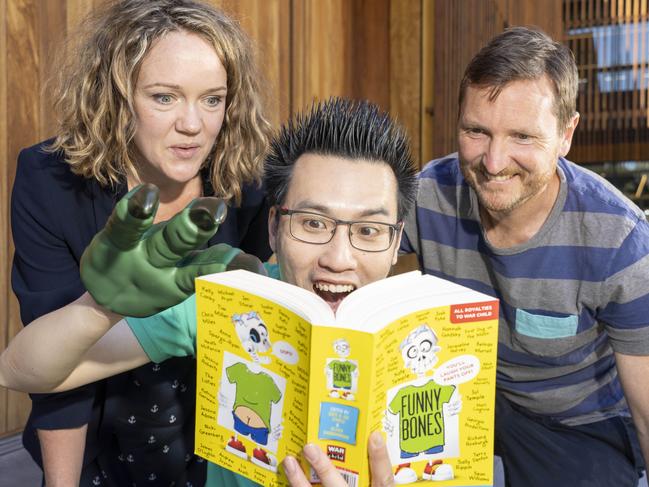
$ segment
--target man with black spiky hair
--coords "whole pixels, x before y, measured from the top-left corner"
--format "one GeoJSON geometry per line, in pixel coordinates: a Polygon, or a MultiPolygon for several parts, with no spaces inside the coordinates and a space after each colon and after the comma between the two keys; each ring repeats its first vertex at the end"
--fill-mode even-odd
{"type": "Polygon", "coordinates": [[[265,161],[264,180],[272,207],[269,218],[270,241],[273,251],[277,254],[281,278],[285,281],[313,291],[329,303],[334,312],[345,296],[357,288],[386,276],[397,257],[391,245],[400,238],[400,223],[412,203],[415,189],[413,168],[407,139],[386,114],[373,105],[334,98],[323,104],[314,107],[310,113],[299,115],[286,124],[271,146],[271,153],[265,161]],[[349,224],[346,232],[335,232],[336,225],[352,220],[369,220],[379,224],[377,235],[381,240],[377,247],[365,248],[361,233],[371,231],[357,223],[349,224]],[[330,254],[328,243],[335,238],[348,240],[350,252],[330,254]],[[336,209],[342,206],[354,206],[356,211],[344,212],[336,209]],[[315,238],[311,234],[317,224],[323,231],[315,238]],[[379,199],[375,193],[379,185],[382,193],[379,199]],[[363,259],[357,260],[355,254],[363,252],[363,259]],[[391,210],[393,201],[396,205],[394,216],[391,210]]]}
{"type": "MultiPolygon", "coordinates": [[[[277,256],[278,265],[264,264],[268,274],[320,295],[334,311],[348,294],[367,284],[385,278],[397,258],[403,218],[414,201],[416,179],[405,132],[375,105],[334,98],[313,106],[309,112],[297,116],[287,123],[272,143],[271,152],[265,162],[265,182],[272,205],[269,221],[270,244],[277,256]]],[[[167,255],[184,255],[190,247],[201,244],[194,235],[215,227],[211,219],[223,212],[208,201],[199,202],[167,224],[164,233],[181,237],[164,239],[144,233],[155,208],[149,188],[141,188],[119,203],[107,227],[91,245],[83,259],[82,275],[92,277],[85,283],[97,301],[87,293],[70,305],[37,320],[21,331],[0,359],[0,384],[27,391],[64,390],[152,361],[159,362],[173,356],[195,355],[196,311],[194,295],[177,305],[149,318],[126,318],[122,316],[144,316],[177,302],[193,292],[186,267],[154,266],[167,255]],[[124,244],[118,249],[110,242],[116,234],[143,237],[134,248],[124,244]],[[169,267],[176,277],[164,299],[159,294],[159,281],[169,281],[169,267]],[[119,259],[104,259],[107,252],[119,259]],[[147,239],[155,245],[138,245],[147,239]],[[125,299],[123,289],[132,290],[125,299]]],[[[322,451],[314,445],[306,445],[304,452],[326,485],[346,485],[322,451]]],[[[394,482],[381,434],[375,433],[370,438],[369,451],[375,477],[394,482]]],[[[204,251],[218,254],[218,267],[200,267],[196,274],[235,266],[255,267],[235,249],[223,247],[204,251]]],[[[209,465],[207,485],[242,487],[255,484],[217,465],[209,465]]],[[[284,462],[285,473],[294,485],[309,485],[295,459],[289,456],[284,462]]]]}

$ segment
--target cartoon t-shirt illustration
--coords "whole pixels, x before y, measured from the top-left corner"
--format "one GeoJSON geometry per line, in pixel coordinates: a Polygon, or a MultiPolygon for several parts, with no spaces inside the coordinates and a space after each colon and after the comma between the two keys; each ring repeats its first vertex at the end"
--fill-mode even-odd
{"type": "MultiPolygon", "coordinates": [[[[432,455],[444,452],[447,445],[447,433],[457,435],[457,431],[449,433],[447,419],[458,414],[461,408],[461,400],[456,386],[438,384],[429,374],[433,372],[438,359],[437,353],[441,350],[436,333],[425,323],[410,332],[400,345],[400,349],[405,368],[409,370],[417,377],[413,380],[394,388],[388,397],[384,427],[389,436],[398,439],[399,459],[413,459],[422,455],[432,455]]],[[[452,467],[438,460],[429,461],[421,477],[426,480],[449,480],[454,476],[452,467]]],[[[402,463],[396,470],[394,479],[396,484],[405,484],[415,482],[420,478],[408,463],[402,463]]]]}
{"type": "Polygon", "coordinates": [[[439,386],[433,379],[421,386],[409,385],[399,390],[390,403],[388,408],[390,412],[399,416],[399,443],[401,451],[401,458],[406,458],[418,455],[423,452],[430,454],[443,451],[445,437],[443,404],[448,403],[455,389],[453,385],[439,386]]]}
{"type": "MultiPolygon", "coordinates": [[[[276,452],[277,444],[282,432],[281,414],[286,385],[286,380],[270,370],[263,368],[261,364],[270,364],[273,345],[270,339],[267,326],[262,319],[259,313],[254,311],[234,314],[231,318],[242,347],[250,355],[251,363],[238,356],[225,351],[223,359],[224,369],[218,396],[219,408],[218,423],[235,433],[224,446],[227,451],[271,471],[277,471],[277,459],[270,451],[276,452]],[[245,436],[255,443],[251,456],[243,442],[245,436]]],[[[284,342],[280,342],[280,349],[285,351],[293,350],[284,342]]]]}
{"type": "Polygon", "coordinates": [[[233,413],[235,430],[244,435],[250,435],[253,441],[263,445],[267,445],[270,426],[271,406],[282,398],[281,392],[271,377],[263,372],[253,372],[244,363],[238,363],[226,368],[227,379],[236,385],[236,395],[233,409],[233,413]]]}
{"type": "Polygon", "coordinates": [[[355,399],[355,393],[357,392],[359,375],[358,362],[348,358],[351,352],[350,345],[346,339],[341,338],[333,341],[333,349],[337,356],[336,358],[328,358],[325,367],[326,382],[330,397],[345,399],[351,401],[355,399]]]}
{"type": "Polygon", "coordinates": [[[334,388],[351,389],[352,385],[352,373],[357,370],[357,365],[351,361],[343,360],[332,360],[326,366],[332,371],[332,380],[334,388]]]}

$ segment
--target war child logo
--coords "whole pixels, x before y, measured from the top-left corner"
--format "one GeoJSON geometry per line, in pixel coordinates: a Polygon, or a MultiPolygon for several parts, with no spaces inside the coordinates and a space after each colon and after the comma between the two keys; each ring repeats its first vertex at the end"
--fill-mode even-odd
{"type": "Polygon", "coordinates": [[[327,456],[332,460],[343,462],[345,461],[346,450],[344,447],[333,445],[327,445],[327,456]]]}

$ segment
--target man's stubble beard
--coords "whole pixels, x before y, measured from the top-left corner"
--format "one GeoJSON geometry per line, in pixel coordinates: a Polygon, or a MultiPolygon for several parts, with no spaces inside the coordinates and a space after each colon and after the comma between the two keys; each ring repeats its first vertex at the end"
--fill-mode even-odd
{"type": "Polygon", "coordinates": [[[525,203],[546,190],[556,172],[556,167],[549,172],[534,178],[530,181],[529,177],[524,180],[521,175],[529,176],[529,173],[521,170],[517,171],[512,171],[508,169],[501,171],[498,175],[516,174],[519,179],[519,186],[520,190],[517,195],[512,195],[505,201],[497,195],[508,193],[504,191],[495,191],[483,190],[478,182],[479,176],[481,172],[481,165],[477,165],[475,169],[470,163],[460,162],[460,168],[465,180],[475,193],[482,211],[486,211],[490,213],[505,215],[524,205],[525,203]]]}

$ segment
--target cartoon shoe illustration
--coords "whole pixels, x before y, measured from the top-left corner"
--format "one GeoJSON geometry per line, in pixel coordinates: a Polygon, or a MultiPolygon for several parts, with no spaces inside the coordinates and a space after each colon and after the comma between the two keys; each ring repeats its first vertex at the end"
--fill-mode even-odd
{"type": "Polygon", "coordinates": [[[395,483],[399,485],[407,484],[416,482],[418,479],[416,472],[410,467],[411,463],[404,463],[397,466],[394,477],[395,483]]]}
{"type": "Polygon", "coordinates": [[[422,477],[424,480],[437,481],[452,480],[454,477],[452,466],[447,464],[443,464],[443,460],[436,460],[430,461],[426,464],[422,477]]]}
{"type": "Polygon", "coordinates": [[[236,455],[245,460],[248,458],[245,447],[241,441],[235,436],[231,437],[230,441],[226,444],[225,449],[229,452],[236,455]]]}
{"type": "Polygon", "coordinates": [[[253,452],[253,456],[251,458],[252,463],[273,472],[277,472],[277,461],[275,456],[267,452],[261,448],[255,448],[253,452]]]}
{"type": "Polygon", "coordinates": [[[443,460],[429,460],[424,469],[424,471],[422,477],[425,480],[431,480],[432,476],[439,467],[439,466],[443,464],[443,460]]]}
{"type": "Polygon", "coordinates": [[[354,394],[348,391],[346,391],[341,394],[342,399],[343,399],[351,401],[355,399],[355,398],[354,394]]]}

